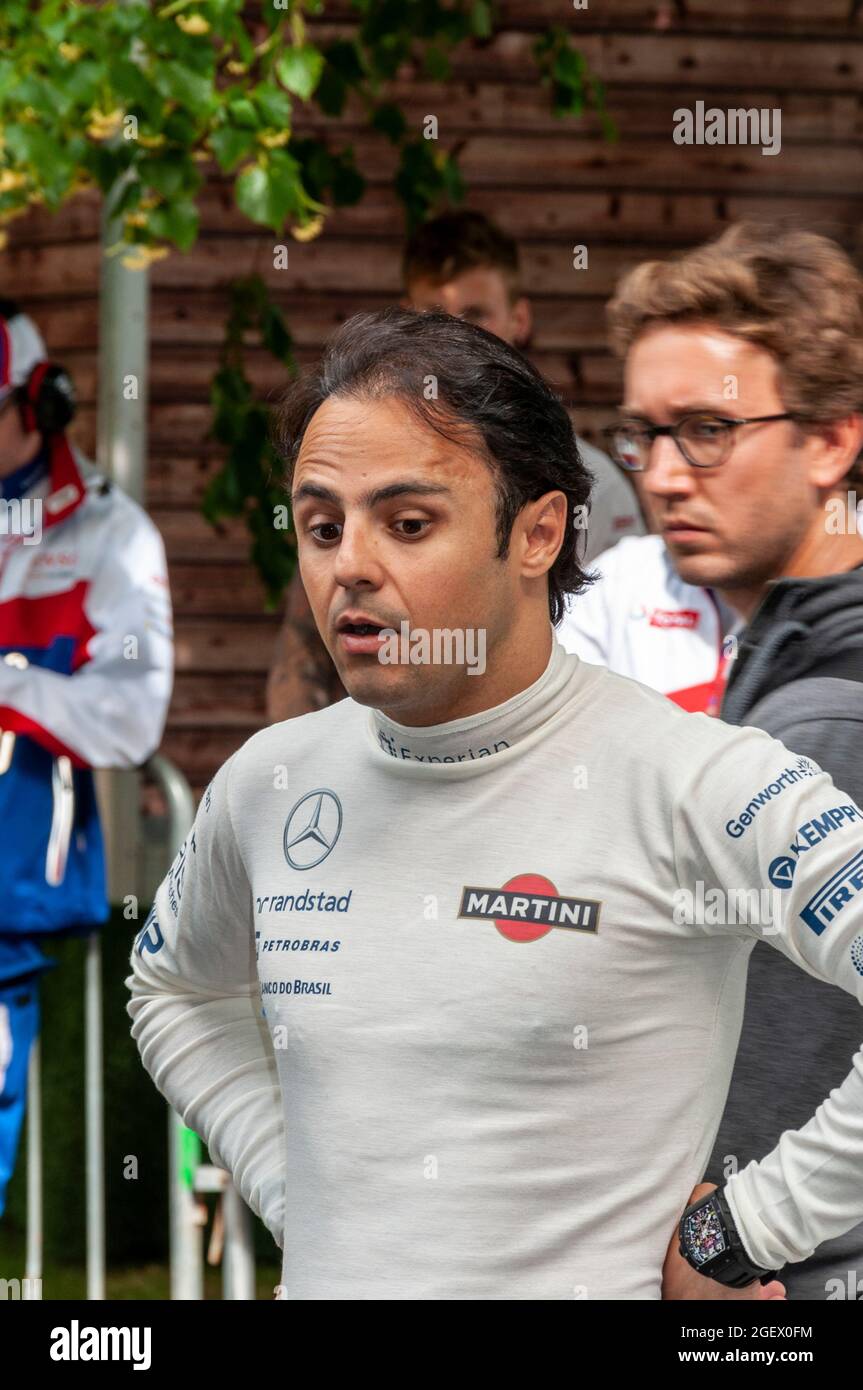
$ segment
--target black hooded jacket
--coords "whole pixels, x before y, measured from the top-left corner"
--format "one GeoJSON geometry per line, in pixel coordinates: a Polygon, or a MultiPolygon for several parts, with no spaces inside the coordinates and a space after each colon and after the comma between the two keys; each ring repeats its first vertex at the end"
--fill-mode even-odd
{"type": "MultiPolygon", "coordinates": [[[[838,791],[829,805],[863,804],[863,566],[848,572],[819,579],[783,579],[772,585],[748,628],[741,635],[720,715],[729,723],[763,728],[795,753],[810,757],[831,775],[838,791]]],[[[855,998],[802,971],[769,945],[757,943],[750,960],[744,1021],[728,1098],[707,1175],[721,1185],[727,1175],[731,1156],[740,1167],[772,1150],[784,1130],[803,1126],[833,1088],[841,1084],[863,1039],[863,1014],[855,998]]],[[[810,1258],[781,1272],[789,1297],[818,1300],[845,1296],[848,1269],[863,1275],[863,1224],[819,1247],[810,1258]]],[[[863,843],[863,833],[849,847],[849,856],[863,843]]]]}
{"type": "MultiPolygon", "coordinates": [[[[863,565],[847,572],[818,579],[783,579],[773,584],[741,638],[726,690],[720,716],[728,723],[759,726],[832,771],[829,763],[837,761],[838,740],[844,748],[850,739],[859,746],[855,769],[856,787],[832,773],[838,785],[863,798],[863,602],[863,565]],[[798,746],[800,740],[817,743],[819,751],[798,746]],[[840,732],[837,722],[849,725],[840,732]]],[[[843,755],[840,771],[849,766],[843,755]]]]}

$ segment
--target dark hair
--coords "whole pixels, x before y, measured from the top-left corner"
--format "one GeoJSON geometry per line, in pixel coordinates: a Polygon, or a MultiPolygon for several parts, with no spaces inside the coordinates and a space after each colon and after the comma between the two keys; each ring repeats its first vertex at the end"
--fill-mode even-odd
{"type": "Polygon", "coordinates": [[[468,209],[443,214],[420,225],[407,242],[403,256],[403,282],[406,287],[415,279],[427,278],[437,285],[446,283],[467,270],[479,267],[489,267],[503,272],[510,280],[510,288],[514,289],[519,274],[519,255],[516,242],[482,213],[468,209]]]}
{"type": "Polygon", "coordinates": [[[588,504],[593,477],[582,462],[570,417],[547,383],[519,352],[483,329],[446,314],[390,308],[353,316],[334,335],[316,372],[290,385],[274,419],[274,445],[286,461],[288,489],[304,434],[316,410],[331,396],[371,399],[396,398],[404,402],[418,419],[448,440],[479,452],[494,476],[497,495],[497,559],[506,557],[513,525],[522,506],[557,488],[567,497],[567,522],[562,546],[548,574],[550,617],[555,625],[564,614],[564,594],[581,592],[593,579],[580,567],[573,508],[588,504]],[[436,399],[427,399],[431,378],[436,384],[436,399]]]}

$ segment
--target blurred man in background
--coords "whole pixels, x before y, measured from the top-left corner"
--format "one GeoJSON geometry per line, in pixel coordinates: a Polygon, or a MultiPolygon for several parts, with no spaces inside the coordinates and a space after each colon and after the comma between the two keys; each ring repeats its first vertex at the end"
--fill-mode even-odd
{"type": "Polygon", "coordinates": [[[108,918],[102,839],[91,767],[135,767],[159,746],[172,686],[171,612],[164,550],[159,533],[140,507],[90,467],[63,433],[75,410],[71,383],[63,369],[48,361],[45,346],[32,321],[9,300],[0,304],[0,828],[0,857],[4,886],[0,910],[0,1214],[14,1164],[25,1103],[28,1053],[38,1030],[38,978],[53,963],[40,950],[45,939],[62,932],[90,932],[108,918]]]}
{"type": "MultiPolygon", "coordinates": [[[[816,859],[823,841],[863,804],[863,538],[859,533],[856,488],[863,494],[863,281],[841,249],[825,237],[798,231],[741,226],[672,262],[646,262],[623,280],[609,309],[613,345],[625,361],[625,404],[613,433],[615,453],[628,468],[640,471],[659,534],[628,542],[598,562],[604,578],[571,606],[558,635],[567,649],[664,691],[685,708],[718,710],[725,721],[760,727],[831,774],[859,805],[832,808],[775,849],[769,881],[782,894],[790,888],[799,861],[816,859]]],[[[859,1008],[759,943],[751,958],[745,1019],[727,1106],[707,1175],[722,1182],[730,1156],[741,1167],[795,1126],[844,1075],[863,1031],[859,1008]]],[[[845,1289],[850,1269],[863,1279],[863,1227],[858,1227],[786,1272],[790,1297],[830,1297],[833,1279],[845,1289]]],[[[725,831],[730,840],[743,840],[764,800],[757,798],[725,831]]],[[[863,975],[863,938],[854,964],[863,975]]]]}
{"type": "MultiPolygon", "coordinates": [[[[425,311],[438,309],[471,322],[516,347],[527,348],[532,332],[531,306],[520,287],[519,251],[516,242],[480,212],[467,210],[442,215],[422,225],[406,245],[403,259],[404,307],[425,311]]],[[[288,587],[284,620],[267,686],[267,714],[272,723],[311,711],[343,698],[346,692],[316,629],[298,572],[288,587]]],[[[644,527],[636,494],[623,472],[602,452],[580,439],[579,450],[594,479],[584,557],[588,561],[626,536],[643,535],[644,527]]]]}

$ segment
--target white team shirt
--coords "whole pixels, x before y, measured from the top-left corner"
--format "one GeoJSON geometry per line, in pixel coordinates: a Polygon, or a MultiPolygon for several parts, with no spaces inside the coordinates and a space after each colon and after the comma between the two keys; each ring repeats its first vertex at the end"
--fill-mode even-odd
{"type": "MultiPolygon", "coordinates": [[[[658,1299],[665,1251],[692,1187],[701,1180],[723,1110],[740,1030],[749,953],[761,935],[803,969],[863,1000],[863,833],[859,812],[823,772],[762,732],[684,713],[658,693],[564,653],[557,642],[540,681],[491,712],[429,729],[405,728],[350,700],[258,732],[218,772],[133,950],[129,1010],[142,1061],[161,1091],[204,1140],[283,1249],[282,1281],[287,1299],[658,1299]],[[773,888],[774,919],[764,928],[756,910],[776,861],[815,823],[822,827],[782,891],[773,888]],[[731,894],[749,898],[743,922],[731,894]]],[[[807,1125],[728,1181],[727,1193],[748,1254],[769,1269],[807,1256],[818,1243],[863,1219],[863,1048],[845,1079],[807,1125]]]]}
{"type": "Polygon", "coordinates": [[[738,617],[712,590],[688,584],[679,576],[660,535],[625,538],[590,564],[601,577],[582,594],[568,596],[566,611],[556,631],[565,650],[650,685],[690,712],[718,713],[733,645],[726,640],[740,624],[738,617]]]}

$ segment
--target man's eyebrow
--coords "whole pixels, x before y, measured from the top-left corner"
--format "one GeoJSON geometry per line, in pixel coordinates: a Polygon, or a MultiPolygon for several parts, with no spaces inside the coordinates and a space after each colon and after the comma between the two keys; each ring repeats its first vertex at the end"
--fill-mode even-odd
{"type": "MultiPolygon", "coordinates": [[[[452,490],[444,485],[424,482],[409,479],[365,492],[358,499],[360,505],[371,509],[380,503],[405,495],[421,496],[440,495],[452,496],[452,490]]],[[[341,506],[343,500],[339,494],[329,487],[319,484],[308,482],[300,485],[292,496],[292,506],[308,498],[327,502],[341,506]]]]}
{"type": "MultiPolygon", "coordinates": [[[[715,403],[697,402],[684,405],[686,406],[674,405],[670,406],[667,413],[673,420],[690,414],[707,415],[718,417],[724,417],[727,412],[719,409],[715,403]]],[[[620,407],[621,417],[642,420],[652,423],[650,417],[645,413],[634,408],[624,405],[620,407]]]]}

